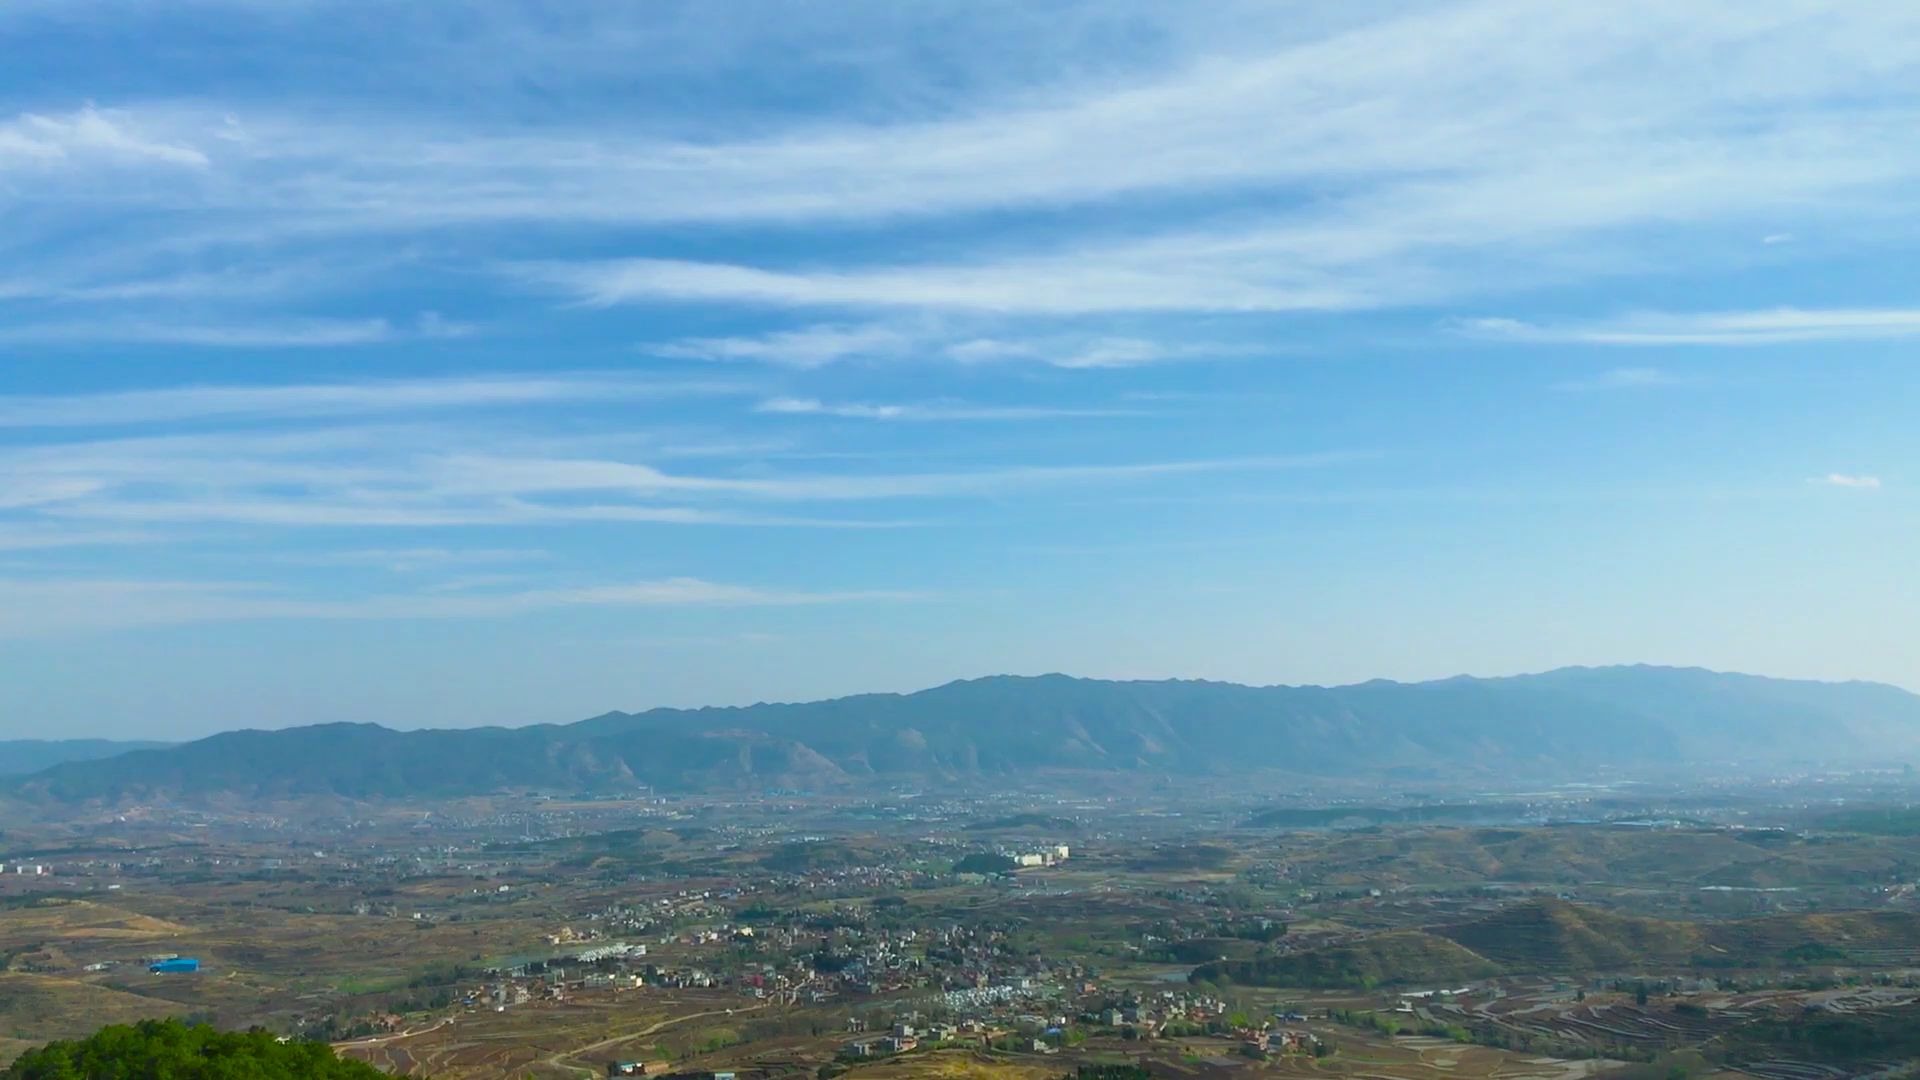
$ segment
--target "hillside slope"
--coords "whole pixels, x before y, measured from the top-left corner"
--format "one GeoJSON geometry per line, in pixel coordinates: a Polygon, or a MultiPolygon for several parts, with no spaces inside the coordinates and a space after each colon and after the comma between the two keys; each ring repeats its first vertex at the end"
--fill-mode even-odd
{"type": "Polygon", "coordinates": [[[953,683],[912,694],[872,694],[812,703],[608,714],[571,725],[399,732],[371,725],[335,724],[271,732],[235,731],[181,746],[55,766],[14,785],[16,792],[38,799],[86,800],[188,795],[394,797],[482,793],[503,790],[678,790],[775,786],[819,789],[875,777],[933,779],[1081,770],[1207,775],[1262,769],[1353,776],[1397,767],[1547,776],[1602,764],[1630,768],[1694,761],[1885,761],[1920,752],[1920,698],[1886,686],[1789,682],[1685,668],[1564,669],[1542,675],[1405,684],[1379,681],[1344,687],[1253,687],[1197,681],[1114,682],[1057,676],[997,677],[953,683]]]}
{"type": "Polygon", "coordinates": [[[1643,965],[1684,965],[1704,950],[1701,925],[1629,916],[1558,901],[1542,901],[1512,906],[1492,916],[1461,925],[1440,929],[1436,933],[1512,971],[1563,972],[1611,971],[1643,965]]]}

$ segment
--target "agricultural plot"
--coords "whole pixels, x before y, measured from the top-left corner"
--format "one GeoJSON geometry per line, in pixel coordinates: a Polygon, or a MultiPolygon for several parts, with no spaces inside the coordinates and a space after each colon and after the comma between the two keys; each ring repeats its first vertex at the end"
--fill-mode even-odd
{"type": "Polygon", "coordinates": [[[718,996],[663,998],[657,995],[635,994],[592,1001],[469,1010],[411,1030],[336,1043],[336,1051],[399,1075],[447,1078],[541,1075],[564,1076],[603,1075],[607,1061],[660,1059],[670,1055],[664,1039],[675,1031],[747,1018],[757,1011],[752,1004],[718,996]]]}

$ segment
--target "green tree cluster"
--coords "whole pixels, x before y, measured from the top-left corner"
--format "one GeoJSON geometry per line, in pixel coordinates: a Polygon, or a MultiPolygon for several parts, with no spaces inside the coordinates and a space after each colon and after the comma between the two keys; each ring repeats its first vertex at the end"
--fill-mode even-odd
{"type": "Polygon", "coordinates": [[[222,1032],[205,1025],[189,1025],[177,1020],[148,1020],[132,1025],[111,1025],[82,1040],[54,1042],[20,1056],[0,1077],[6,1080],[389,1080],[387,1075],[362,1062],[341,1059],[324,1043],[296,1041],[282,1043],[268,1031],[222,1032]]]}

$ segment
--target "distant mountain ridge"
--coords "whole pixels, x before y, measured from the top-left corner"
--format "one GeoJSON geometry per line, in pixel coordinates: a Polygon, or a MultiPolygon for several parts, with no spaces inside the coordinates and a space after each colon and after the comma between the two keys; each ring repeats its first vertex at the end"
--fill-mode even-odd
{"type": "Polygon", "coordinates": [[[140,750],[104,760],[58,764],[10,785],[18,796],[54,801],[220,796],[444,797],[510,790],[584,791],[832,788],[874,779],[928,781],[1036,774],[1054,770],[1202,775],[1267,770],[1336,776],[1413,769],[1564,775],[1603,766],[1631,769],[1695,762],[1896,762],[1920,754],[1920,696],[1880,684],[1799,682],[1679,667],[1566,668],[1537,675],[1324,687],[1255,687],[1205,681],[1104,681],[1055,675],[969,679],[910,694],[868,694],[817,702],[607,714],[569,725],[397,731],[369,724],[338,723],[276,731],[234,731],[171,748],[140,750]]]}
{"type": "Polygon", "coordinates": [[[96,760],[135,750],[162,748],[171,744],[154,741],[119,741],[104,739],[80,739],[58,740],[26,739],[22,740],[0,740],[0,776],[13,776],[33,773],[65,762],[96,760]]]}

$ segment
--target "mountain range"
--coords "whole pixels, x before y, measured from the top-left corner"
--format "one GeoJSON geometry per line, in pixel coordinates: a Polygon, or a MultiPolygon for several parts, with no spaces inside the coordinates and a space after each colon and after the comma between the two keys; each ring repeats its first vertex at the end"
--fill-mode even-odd
{"type": "Polygon", "coordinates": [[[1307,775],[1431,775],[1576,776],[1601,766],[1629,770],[1713,762],[1758,765],[1903,761],[1920,755],[1920,697],[1889,685],[1780,680],[1684,667],[1566,668],[1535,675],[1403,683],[1380,680],[1345,686],[1250,686],[1204,681],[1104,681],[1055,675],[969,679],[910,694],[868,694],[816,702],[607,714],[567,725],[398,731],[370,724],[338,723],[271,731],[234,731],[175,746],[136,750],[100,760],[66,761],[6,784],[12,794],[38,801],[118,801],[192,797],[446,797],[508,791],[593,792],[845,787],[872,780],[911,782],[1006,778],[1060,771],[1174,775],[1228,775],[1262,770],[1307,775]]]}

